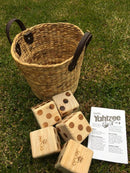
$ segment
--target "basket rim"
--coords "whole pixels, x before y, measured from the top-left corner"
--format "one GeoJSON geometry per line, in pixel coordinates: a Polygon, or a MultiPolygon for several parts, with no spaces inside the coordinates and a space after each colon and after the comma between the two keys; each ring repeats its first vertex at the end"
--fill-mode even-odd
{"type": "Polygon", "coordinates": [[[72,56],[66,60],[60,63],[52,64],[47,64],[45,65],[33,63],[30,64],[26,62],[23,62],[17,58],[13,50],[17,39],[22,32],[27,32],[36,27],[41,25],[48,24],[52,25],[57,24],[55,25],[62,24],[68,25],[68,24],[76,28],[81,32],[82,36],[84,35],[84,32],[77,26],[73,24],[66,22],[58,22],[56,23],[44,23],[38,24],[28,28],[25,29],[27,30],[22,31],[16,35],[14,39],[13,40],[11,47],[11,54],[15,61],[20,64],[25,66],[36,67],[49,67],[47,68],[51,67],[55,67],[60,66],[72,60],[73,58],[73,56],[72,56]]]}

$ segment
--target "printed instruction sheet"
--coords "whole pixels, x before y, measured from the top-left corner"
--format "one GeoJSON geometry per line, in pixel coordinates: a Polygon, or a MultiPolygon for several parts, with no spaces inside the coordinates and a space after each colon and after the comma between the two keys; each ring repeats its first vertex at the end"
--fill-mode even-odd
{"type": "Polygon", "coordinates": [[[88,148],[89,148],[94,151],[93,158],[94,159],[95,159],[113,162],[128,164],[128,160],[127,143],[126,130],[125,111],[123,110],[110,109],[106,108],[92,107],[91,110],[90,124],[93,130],[92,131],[89,136],[88,141],[88,148]]]}

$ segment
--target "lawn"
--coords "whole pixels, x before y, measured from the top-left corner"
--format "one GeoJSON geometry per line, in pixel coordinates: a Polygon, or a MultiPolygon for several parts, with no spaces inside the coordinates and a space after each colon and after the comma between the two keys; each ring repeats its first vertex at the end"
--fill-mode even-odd
{"type": "MultiPolygon", "coordinates": [[[[128,16],[129,10],[129,0],[97,0],[93,1],[81,0],[16,0],[0,0],[0,51],[0,133],[0,173],[59,173],[54,167],[57,157],[57,155],[50,156],[45,158],[37,159],[33,159],[31,155],[31,148],[30,144],[29,133],[34,130],[39,129],[38,125],[30,108],[36,104],[41,102],[32,92],[28,84],[17,67],[10,53],[10,46],[5,33],[5,27],[8,21],[13,18],[18,18],[23,21],[26,27],[30,27],[40,23],[59,22],[67,22],[72,23],[81,28],[84,32],[89,31],[92,33],[93,37],[92,41],[88,47],[83,63],[78,88],[74,94],[80,105],[80,109],[89,121],[91,107],[94,106],[125,110],[126,114],[127,139],[128,149],[128,156],[130,161],[130,119],[129,100],[130,96],[129,87],[130,89],[129,80],[130,69],[129,52],[130,39],[129,34],[129,20],[128,16]]],[[[95,160],[93,158],[89,173],[126,173],[130,171],[127,165],[95,160]]],[[[11,28],[11,32],[10,32],[12,40],[20,30],[18,26],[14,24],[11,28]]],[[[87,141],[82,143],[86,146],[87,141]]]]}

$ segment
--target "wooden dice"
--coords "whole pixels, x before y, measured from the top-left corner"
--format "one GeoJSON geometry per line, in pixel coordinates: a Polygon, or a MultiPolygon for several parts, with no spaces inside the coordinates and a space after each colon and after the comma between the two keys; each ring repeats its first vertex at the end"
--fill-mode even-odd
{"type": "Polygon", "coordinates": [[[92,130],[88,122],[81,111],[78,111],[79,107],[79,105],[77,101],[73,95],[71,91],[67,91],[60,94],[53,96],[52,99],[53,101],[44,102],[36,106],[31,108],[38,123],[41,128],[41,129],[34,131],[30,133],[30,137],[32,153],[32,157],[34,158],[38,158],[46,156],[51,154],[60,152],[57,163],[55,164],[55,168],[63,172],[64,173],[70,172],[71,173],[88,173],[89,168],[91,163],[93,153],[91,150],[84,146],[80,144],[89,134],[92,130]],[[57,132],[58,131],[62,137],[66,142],[61,151],[60,139],[57,132]],[[55,125],[55,127],[52,126],[55,125]]]}
{"type": "Polygon", "coordinates": [[[93,152],[89,149],[73,140],[69,140],[68,142],[64,144],[64,146],[61,151],[59,155],[57,163],[55,164],[55,168],[63,172],[64,173],[68,172],[75,173],[88,173],[88,172],[91,162],[93,154],[93,152]]]}
{"type": "Polygon", "coordinates": [[[52,97],[57,106],[58,109],[62,117],[63,117],[70,114],[75,111],[78,110],[79,106],[78,102],[77,101],[73,95],[71,91],[66,91],[66,92],[56,95],[52,97]]]}
{"type": "Polygon", "coordinates": [[[59,122],[60,120],[61,122],[61,117],[54,102],[52,101],[47,102],[49,103],[42,102],[44,103],[39,104],[36,106],[31,108],[37,121],[41,128],[42,128],[53,125],[59,122]]]}
{"type": "Polygon", "coordinates": [[[49,127],[43,128],[32,132],[30,133],[30,137],[32,153],[32,157],[35,158],[43,157],[47,155],[55,153],[60,152],[61,148],[60,143],[60,139],[57,133],[57,132],[56,128],[55,128],[51,126],[49,127]]]}
{"type": "Polygon", "coordinates": [[[84,116],[81,111],[80,111],[73,113],[70,115],[64,118],[60,123],[56,125],[56,127],[58,131],[64,140],[66,141],[70,139],[72,139],[80,143],[87,137],[92,130],[88,122],[84,116]]]}

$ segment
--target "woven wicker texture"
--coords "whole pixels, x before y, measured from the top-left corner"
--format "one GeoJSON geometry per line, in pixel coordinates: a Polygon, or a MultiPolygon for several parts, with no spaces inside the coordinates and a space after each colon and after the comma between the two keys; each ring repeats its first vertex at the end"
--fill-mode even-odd
{"type": "Polygon", "coordinates": [[[68,67],[73,58],[76,49],[79,42],[84,34],[81,29],[76,26],[72,24],[66,23],[45,23],[36,25],[21,32],[14,38],[11,48],[11,53],[18,66],[22,72],[31,88],[33,92],[39,99],[43,99],[48,98],[54,95],[65,91],[70,89],[74,93],[77,88],[80,75],[80,71],[84,54],[84,48],[79,58],[76,66],[73,71],[68,71],[68,67]],[[27,44],[24,37],[30,33],[33,35],[33,41],[34,42],[27,44]],[[17,43],[20,48],[20,53],[17,52],[17,43]]]}

